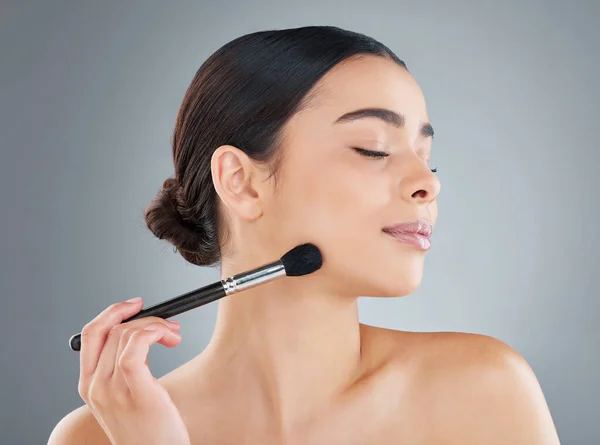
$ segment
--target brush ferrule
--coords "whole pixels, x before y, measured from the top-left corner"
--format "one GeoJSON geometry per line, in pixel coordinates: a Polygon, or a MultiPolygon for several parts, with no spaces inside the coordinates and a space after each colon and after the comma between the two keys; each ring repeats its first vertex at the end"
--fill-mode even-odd
{"type": "Polygon", "coordinates": [[[222,281],[223,287],[227,296],[228,295],[259,285],[278,277],[287,275],[285,269],[281,261],[276,261],[248,272],[232,276],[222,281]]]}

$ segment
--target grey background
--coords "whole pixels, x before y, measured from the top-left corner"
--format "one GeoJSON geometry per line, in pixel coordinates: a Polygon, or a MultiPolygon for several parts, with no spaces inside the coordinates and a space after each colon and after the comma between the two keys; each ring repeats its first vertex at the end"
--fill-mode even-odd
{"type": "MultiPolygon", "coordinates": [[[[598,204],[600,157],[597,142],[600,94],[600,5],[592,1],[406,1],[313,1],[118,2],[14,1],[0,5],[0,220],[2,240],[0,276],[2,353],[0,426],[2,444],[43,444],[59,419],[82,403],[77,393],[78,356],[67,347],[68,338],[110,303],[140,295],[151,304],[219,279],[217,270],[190,266],[145,228],[141,211],[172,171],[170,139],[177,110],[196,69],[213,51],[236,36],[262,29],[331,24],[366,33],[389,45],[406,62],[423,89],[436,135],[431,165],[438,165],[442,188],[439,219],[422,286],[413,295],[396,299],[360,299],[361,322],[404,330],[476,332],[494,336],[510,344],[527,359],[539,378],[563,444],[600,443],[598,369],[600,365],[598,204]]],[[[177,349],[154,347],[149,358],[155,375],[162,375],[199,353],[209,340],[215,322],[216,304],[181,315],[183,342],[177,349]]]]}

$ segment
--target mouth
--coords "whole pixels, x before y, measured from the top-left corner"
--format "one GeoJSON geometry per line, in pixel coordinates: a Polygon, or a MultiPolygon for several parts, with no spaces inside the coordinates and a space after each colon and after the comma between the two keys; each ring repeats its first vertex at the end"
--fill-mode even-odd
{"type": "Polygon", "coordinates": [[[432,224],[424,219],[397,224],[383,228],[382,231],[393,238],[397,241],[418,247],[422,250],[428,250],[431,245],[432,224]]]}

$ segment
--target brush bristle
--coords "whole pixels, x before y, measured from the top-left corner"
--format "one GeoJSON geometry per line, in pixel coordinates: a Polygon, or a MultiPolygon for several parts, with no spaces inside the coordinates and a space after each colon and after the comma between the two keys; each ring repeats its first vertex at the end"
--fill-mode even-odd
{"type": "Polygon", "coordinates": [[[286,253],[281,259],[285,269],[287,276],[303,276],[314,272],[321,268],[322,264],[322,256],[318,247],[310,243],[306,243],[297,246],[286,253]]]}

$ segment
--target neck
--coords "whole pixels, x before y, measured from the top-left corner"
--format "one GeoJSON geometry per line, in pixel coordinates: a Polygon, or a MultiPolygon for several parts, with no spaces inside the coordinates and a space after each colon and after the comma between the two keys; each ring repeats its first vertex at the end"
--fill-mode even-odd
{"type": "MultiPolygon", "coordinates": [[[[227,376],[229,387],[251,392],[253,406],[265,408],[266,415],[284,425],[289,425],[296,420],[309,417],[329,404],[358,378],[361,362],[361,343],[357,299],[324,292],[318,276],[283,277],[220,300],[215,330],[206,351],[212,368],[227,376]]],[[[245,269],[223,265],[222,279],[245,269]]]]}

